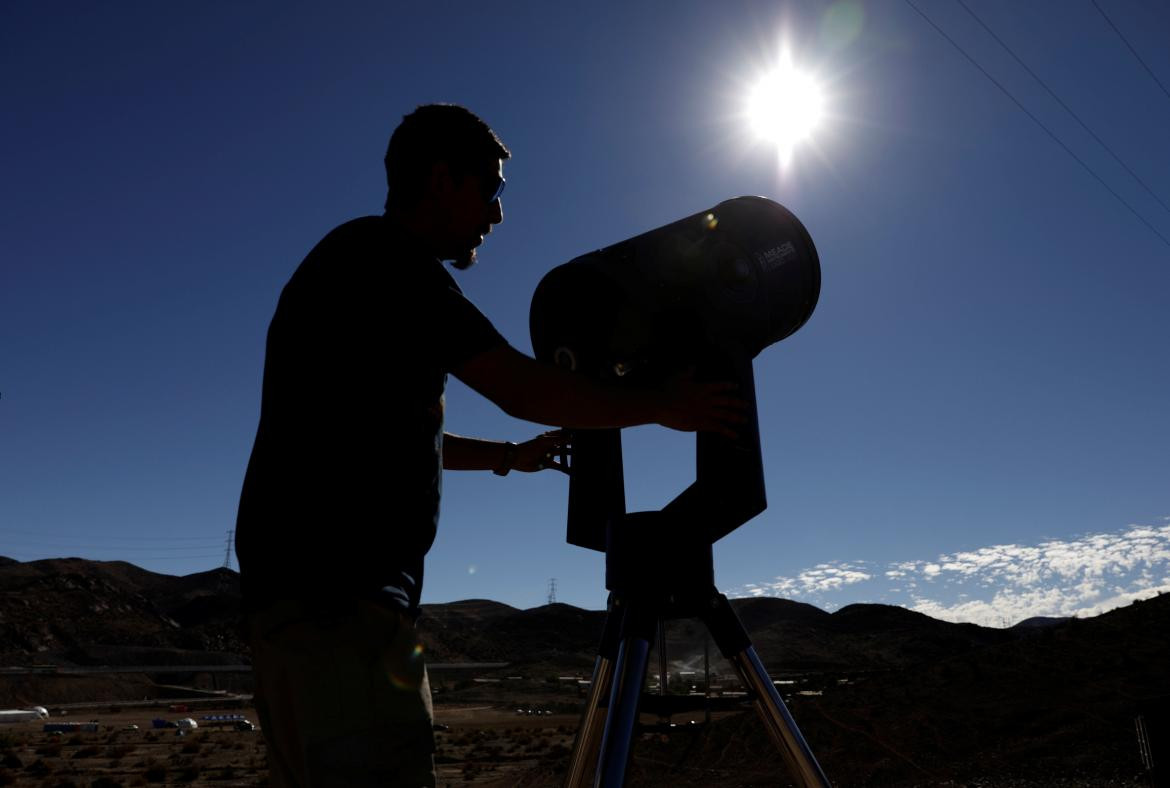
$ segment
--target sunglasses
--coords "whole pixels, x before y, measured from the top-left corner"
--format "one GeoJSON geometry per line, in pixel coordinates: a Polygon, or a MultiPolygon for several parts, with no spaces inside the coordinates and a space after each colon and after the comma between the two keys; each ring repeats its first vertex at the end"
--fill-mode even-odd
{"type": "Polygon", "coordinates": [[[498,185],[491,180],[485,181],[485,188],[484,193],[486,201],[489,205],[500,199],[506,185],[506,181],[501,175],[498,180],[498,185]],[[487,188],[493,188],[489,194],[487,188]]]}

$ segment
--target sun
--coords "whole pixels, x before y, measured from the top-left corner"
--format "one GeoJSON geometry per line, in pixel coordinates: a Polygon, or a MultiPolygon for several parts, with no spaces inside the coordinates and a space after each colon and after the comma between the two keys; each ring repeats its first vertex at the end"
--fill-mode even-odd
{"type": "Polygon", "coordinates": [[[812,75],[803,72],[794,67],[788,54],[782,53],[779,65],[759,79],[749,92],[746,105],[746,117],[758,137],[775,145],[782,165],[786,165],[791,159],[793,151],[797,145],[809,139],[821,123],[824,107],[824,93],[812,75]]]}

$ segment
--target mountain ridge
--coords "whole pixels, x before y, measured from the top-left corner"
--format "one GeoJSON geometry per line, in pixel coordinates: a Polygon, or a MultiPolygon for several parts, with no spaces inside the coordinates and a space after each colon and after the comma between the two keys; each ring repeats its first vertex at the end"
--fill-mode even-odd
{"type": "MultiPolygon", "coordinates": [[[[1088,618],[1038,621],[1004,630],[947,622],[895,606],[858,603],[830,612],[792,600],[753,597],[731,601],[773,679],[788,681],[790,710],[819,757],[842,785],[988,784],[987,775],[1026,777],[1036,785],[1131,784],[1141,772],[1134,735],[1135,716],[1170,705],[1170,595],[1163,595],[1088,618]]],[[[249,652],[242,633],[238,575],[226,568],[179,577],[153,573],[126,562],[94,562],[73,558],[23,563],[0,559],[0,666],[36,666],[27,673],[0,674],[0,705],[138,699],[160,689],[144,666],[245,665],[249,652]],[[52,666],[143,665],[143,672],[109,676],[41,675],[36,668],[52,666]]],[[[522,610],[493,600],[472,599],[423,606],[418,630],[430,663],[506,663],[504,668],[478,667],[475,675],[505,679],[514,675],[555,694],[561,675],[589,676],[607,614],[555,603],[522,610]]],[[[690,761],[702,774],[711,761],[749,763],[760,774],[780,774],[784,768],[753,716],[716,723],[700,741],[682,735],[660,744],[643,742],[651,759],[680,764],[690,761]]],[[[701,621],[684,619],[667,624],[667,652],[673,673],[700,672],[708,645],[715,673],[729,674],[701,621]]],[[[507,704],[510,681],[479,683],[435,670],[445,702],[507,704]]],[[[245,693],[251,675],[236,674],[232,686],[245,693]]],[[[185,686],[199,684],[194,670],[185,686]]]]}
{"type": "MultiPolygon", "coordinates": [[[[125,561],[94,561],[73,557],[20,562],[0,555],[0,660],[7,664],[33,660],[57,661],[61,664],[90,664],[117,656],[117,647],[139,651],[147,649],[236,654],[246,659],[247,647],[242,630],[239,573],[224,567],[182,576],[159,574],[125,561]]],[[[1117,610],[1088,619],[1032,618],[1005,630],[944,621],[898,606],[858,602],[830,612],[802,602],[773,597],[745,597],[730,602],[763,658],[781,670],[867,670],[896,668],[1056,633],[1100,619],[1107,621],[1117,610]]],[[[607,613],[558,603],[523,609],[485,598],[423,604],[417,628],[432,662],[527,662],[563,658],[575,664],[595,654],[607,613]]],[[[685,619],[668,622],[668,651],[679,653],[681,660],[703,652],[708,634],[700,621],[685,619]]],[[[1146,603],[1166,605],[1157,598],[1146,603]]]]}

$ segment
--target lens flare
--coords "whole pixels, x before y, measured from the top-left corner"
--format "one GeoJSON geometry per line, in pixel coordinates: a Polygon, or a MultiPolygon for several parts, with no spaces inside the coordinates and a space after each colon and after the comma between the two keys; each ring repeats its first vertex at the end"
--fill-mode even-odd
{"type": "Polygon", "coordinates": [[[417,691],[421,685],[424,674],[423,663],[423,647],[421,643],[416,643],[410,650],[405,660],[386,658],[387,675],[392,686],[398,690],[411,691],[417,691]]]}
{"type": "Polygon", "coordinates": [[[822,119],[824,102],[823,92],[812,76],[796,69],[792,64],[789,56],[784,53],[778,66],[762,78],[750,92],[747,103],[747,117],[754,131],[760,138],[775,144],[782,164],[788,163],[796,146],[809,138],[822,119]]]}

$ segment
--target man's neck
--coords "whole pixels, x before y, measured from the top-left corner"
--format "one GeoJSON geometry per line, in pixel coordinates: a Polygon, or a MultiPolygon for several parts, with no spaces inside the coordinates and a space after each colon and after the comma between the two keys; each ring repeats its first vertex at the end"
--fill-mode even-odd
{"type": "Polygon", "coordinates": [[[402,239],[412,247],[424,252],[429,256],[438,258],[441,244],[437,239],[434,229],[417,220],[417,217],[406,216],[388,210],[384,213],[383,217],[395,235],[402,239]]]}

